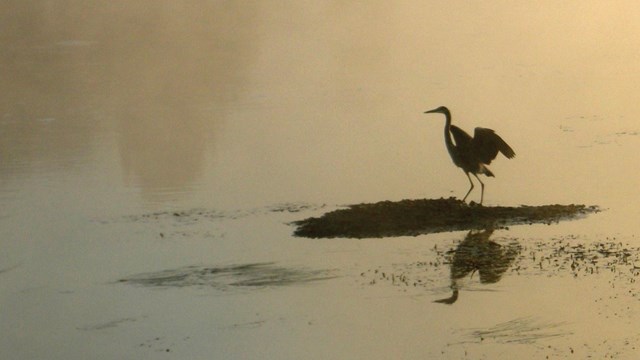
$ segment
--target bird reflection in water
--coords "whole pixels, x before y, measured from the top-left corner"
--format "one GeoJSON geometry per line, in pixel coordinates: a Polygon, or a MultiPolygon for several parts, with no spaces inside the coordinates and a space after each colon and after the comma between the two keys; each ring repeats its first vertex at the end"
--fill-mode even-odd
{"type": "Polygon", "coordinates": [[[501,245],[489,239],[495,229],[486,229],[481,231],[469,231],[464,240],[459,244],[455,250],[451,249],[452,256],[450,264],[451,268],[451,288],[453,292],[451,296],[447,298],[436,300],[437,303],[452,304],[457,301],[459,293],[459,282],[469,274],[473,275],[477,271],[479,274],[481,284],[489,284],[498,282],[507,269],[509,268],[520,252],[519,244],[501,245]]]}

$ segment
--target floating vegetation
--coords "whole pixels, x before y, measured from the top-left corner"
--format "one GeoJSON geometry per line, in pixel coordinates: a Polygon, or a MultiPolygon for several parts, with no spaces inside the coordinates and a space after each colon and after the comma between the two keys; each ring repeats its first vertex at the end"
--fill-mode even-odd
{"type": "MultiPolygon", "coordinates": [[[[245,218],[251,216],[262,215],[272,213],[297,213],[305,211],[315,211],[327,206],[324,204],[316,204],[301,202],[291,202],[289,203],[280,203],[264,207],[244,209],[228,210],[222,210],[199,208],[153,212],[149,213],[124,216],[123,219],[130,222],[140,222],[144,223],[164,221],[169,221],[187,225],[199,222],[205,220],[235,220],[245,218]]],[[[108,220],[102,220],[102,222],[108,222],[108,220]]]]}
{"type": "Polygon", "coordinates": [[[145,286],[162,287],[208,286],[220,289],[226,289],[234,287],[253,287],[282,286],[335,278],[331,270],[314,270],[303,268],[290,268],[278,266],[273,263],[252,263],[220,267],[207,267],[193,266],[136,275],[119,280],[119,282],[145,286]]]}
{"type": "Polygon", "coordinates": [[[640,248],[624,245],[623,243],[611,238],[584,244],[579,237],[571,236],[567,237],[555,238],[545,241],[537,241],[525,245],[514,269],[517,273],[528,274],[545,274],[552,275],[564,273],[579,277],[603,273],[612,273],[617,281],[623,280],[629,283],[635,283],[640,273],[640,248]]]}
{"type": "Polygon", "coordinates": [[[481,329],[470,329],[468,334],[475,342],[483,342],[488,340],[492,340],[499,343],[509,343],[530,344],[542,339],[567,336],[573,333],[565,328],[567,324],[562,322],[545,322],[529,317],[524,317],[497,324],[491,328],[481,329]]]}
{"type": "Polygon", "coordinates": [[[415,236],[423,234],[450,231],[506,227],[511,225],[540,223],[549,224],[563,220],[574,219],[599,211],[598,206],[572,205],[519,206],[515,207],[469,205],[462,201],[454,198],[442,199],[404,200],[396,202],[386,201],[370,204],[351,205],[347,208],[329,212],[320,217],[314,217],[294,222],[296,228],[294,235],[303,237],[320,238],[346,237],[353,238],[369,238],[399,236],[415,236]]]}
{"type": "Polygon", "coordinates": [[[612,288],[617,288],[633,298],[640,298],[640,294],[635,289],[636,283],[640,278],[640,248],[626,245],[614,238],[609,238],[599,241],[588,241],[575,235],[571,235],[545,240],[528,241],[521,245],[516,239],[502,239],[495,241],[488,239],[494,230],[489,229],[482,231],[470,231],[458,245],[448,250],[433,247],[431,256],[427,255],[425,260],[393,265],[389,268],[379,267],[361,272],[362,283],[367,285],[386,284],[397,287],[404,292],[410,289],[442,293],[445,288],[445,280],[449,282],[447,289],[452,292],[449,297],[435,300],[435,302],[452,305],[457,301],[466,280],[472,279],[477,272],[476,282],[483,286],[496,283],[506,276],[537,276],[582,278],[592,276],[603,277],[612,288]]]}

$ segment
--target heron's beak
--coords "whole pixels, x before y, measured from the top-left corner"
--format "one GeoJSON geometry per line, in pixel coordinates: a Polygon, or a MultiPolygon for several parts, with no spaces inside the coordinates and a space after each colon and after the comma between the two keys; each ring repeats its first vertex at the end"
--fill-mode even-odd
{"type": "Polygon", "coordinates": [[[440,112],[439,109],[435,109],[427,111],[424,112],[425,114],[430,113],[435,113],[440,112]]]}

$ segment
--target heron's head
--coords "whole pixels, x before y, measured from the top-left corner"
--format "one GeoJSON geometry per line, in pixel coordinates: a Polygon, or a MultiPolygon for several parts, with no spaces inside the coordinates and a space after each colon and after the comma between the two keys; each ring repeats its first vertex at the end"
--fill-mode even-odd
{"type": "Polygon", "coordinates": [[[425,114],[428,113],[435,113],[450,114],[450,113],[447,107],[443,106],[441,106],[437,108],[432,110],[426,111],[425,114]]]}

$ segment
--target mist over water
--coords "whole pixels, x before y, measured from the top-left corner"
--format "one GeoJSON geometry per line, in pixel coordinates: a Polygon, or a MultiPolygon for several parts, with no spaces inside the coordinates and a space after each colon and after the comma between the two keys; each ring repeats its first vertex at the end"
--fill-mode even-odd
{"type": "MultiPolygon", "coordinates": [[[[202,358],[213,353],[222,358],[244,358],[261,353],[265,358],[398,357],[463,357],[466,352],[488,358],[499,353],[566,356],[569,347],[587,343],[593,354],[617,353],[620,357],[636,358],[631,324],[637,320],[633,256],[638,244],[637,160],[640,141],[638,86],[640,82],[640,18],[629,1],[447,3],[416,1],[389,2],[299,1],[8,1],[0,4],[0,268],[0,358],[150,358],[168,349],[181,358],[202,358]],[[443,140],[444,116],[422,113],[444,104],[452,111],[453,123],[471,134],[476,126],[494,129],[518,154],[511,161],[500,155],[490,166],[496,178],[485,178],[485,206],[568,204],[599,205],[604,211],[576,221],[495,230],[491,242],[504,247],[519,242],[520,255],[494,284],[482,284],[473,276],[456,284],[461,297],[451,306],[432,302],[450,295],[451,274],[445,255],[464,241],[466,232],[364,240],[296,238],[290,223],[349,204],[464,196],[469,185],[465,175],[451,162],[443,140]],[[180,269],[242,269],[248,264],[273,264],[274,274],[331,273],[331,278],[310,282],[281,281],[287,286],[231,290],[199,285],[157,290],[117,282],[139,274],[163,274],[180,269]],[[595,269],[611,271],[614,262],[631,277],[573,276],[585,255],[602,257],[595,269]],[[389,279],[391,274],[423,281],[408,291],[389,279]],[[533,333],[532,341],[505,342],[505,332],[521,339],[533,333]],[[328,339],[337,346],[327,350],[319,339],[328,339]],[[276,342],[290,344],[290,352],[272,345],[276,342]],[[477,342],[477,333],[493,340],[477,342]],[[556,272],[545,272],[557,260],[556,272]]],[[[480,201],[478,185],[467,200],[480,201]]]]}

